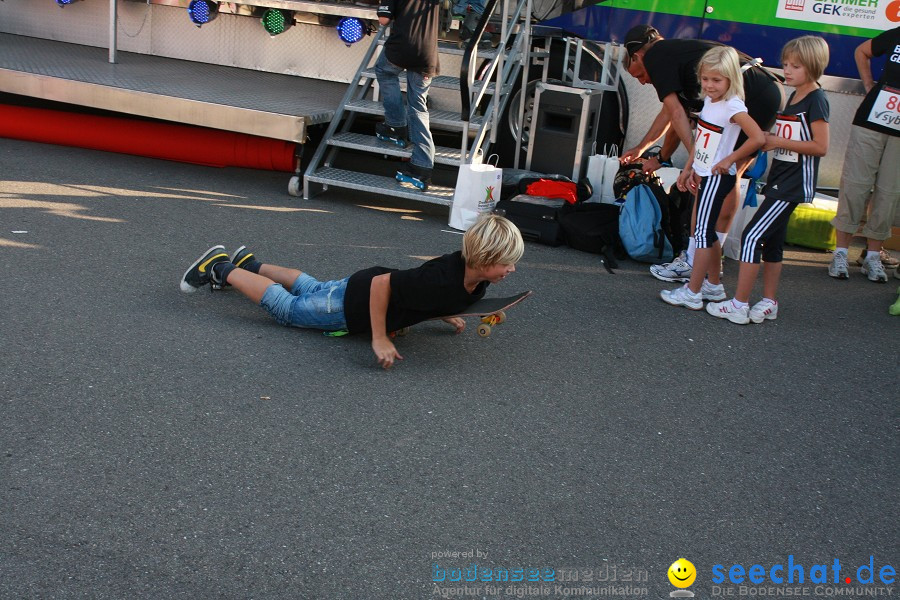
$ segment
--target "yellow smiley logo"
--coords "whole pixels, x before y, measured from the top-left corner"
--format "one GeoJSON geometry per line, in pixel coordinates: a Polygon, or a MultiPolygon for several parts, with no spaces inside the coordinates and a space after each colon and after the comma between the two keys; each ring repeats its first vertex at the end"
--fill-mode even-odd
{"type": "Polygon", "coordinates": [[[668,577],[672,585],[679,588],[686,588],[692,585],[696,577],[697,572],[695,567],[691,562],[684,558],[679,558],[668,568],[668,577]]]}

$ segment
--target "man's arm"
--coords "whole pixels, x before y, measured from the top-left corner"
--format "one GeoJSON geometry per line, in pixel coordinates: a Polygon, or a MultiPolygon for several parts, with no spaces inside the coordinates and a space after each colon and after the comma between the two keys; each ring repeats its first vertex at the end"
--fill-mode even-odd
{"type": "Polygon", "coordinates": [[[663,135],[668,131],[670,121],[667,108],[663,106],[651,125],[648,131],[638,145],[623,152],[620,158],[620,162],[626,163],[636,161],[646,149],[650,147],[663,135]]]}
{"type": "Polygon", "coordinates": [[[874,80],[872,75],[870,62],[873,57],[872,43],[871,40],[867,40],[855,48],[854,57],[861,80],[867,93],[874,87],[874,80]]]}
{"type": "Polygon", "coordinates": [[[391,292],[390,281],[390,272],[373,277],[370,288],[370,321],[372,333],[372,347],[380,365],[384,368],[390,368],[396,360],[404,359],[397,351],[394,345],[388,337],[386,329],[386,315],[391,292]]]}
{"type": "Polygon", "coordinates": [[[664,98],[663,103],[668,112],[671,125],[674,129],[680,140],[688,149],[691,146],[693,135],[689,119],[687,114],[678,98],[677,94],[673,92],[669,94],[664,98]]]}

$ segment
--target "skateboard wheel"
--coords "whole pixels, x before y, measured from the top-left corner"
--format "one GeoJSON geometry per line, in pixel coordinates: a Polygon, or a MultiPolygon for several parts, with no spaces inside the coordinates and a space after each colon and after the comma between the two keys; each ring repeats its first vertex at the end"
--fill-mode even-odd
{"type": "Polygon", "coordinates": [[[395,332],[397,336],[401,336],[399,337],[406,336],[409,332],[410,328],[408,327],[403,327],[395,332]]]}
{"type": "Polygon", "coordinates": [[[482,324],[478,326],[477,331],[478,335],[482,337],[486,337],[490,336],[491,332],[491,327],[486,324],[482,324]]]}
{"type": "Polygon", "coordinates": [[[503,324],[506,320],[506,315],[504,311],[499,311],[496,315],[498,319],[498,324],[503,324]]]}
{"type": "Polygon", "coordinates": [[[299,176],[296,175],[290,178],[288,186],[288,193],[292,196],[298,197],[302,194],[301,185],[301,180],[299,176]]]}

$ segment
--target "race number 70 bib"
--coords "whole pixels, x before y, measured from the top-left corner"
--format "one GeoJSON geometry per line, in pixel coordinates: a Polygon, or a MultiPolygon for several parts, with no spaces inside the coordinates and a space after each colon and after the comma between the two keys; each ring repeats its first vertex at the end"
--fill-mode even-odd
{"type": "Polygon", "coordinates": [[[894,130],[900,131],[900,90],[888,87],[885,87],[879,91],[867,120],[871,123],[890,128],[894,130]]]}
{"type": "Polygon", "coordinates": [[[714,165],[713,161],[722,137],[723,127],[706,122],[698,118],[695,141],[694,159],[695,169],[698,164],[708,171],[714,165]]]}
{"type": "MultiPolygon", "coordinates": [[[[775,132],[776,136],[796,141],[801,141],[801,130],[802,122],[799,116],[795,115],[779,115],[776,121],[775,128],[775,132]]],[[[798,153],[782,148],[778,148],[774,150],[773,159],[789,162],[798,162],[798,153]]]]}

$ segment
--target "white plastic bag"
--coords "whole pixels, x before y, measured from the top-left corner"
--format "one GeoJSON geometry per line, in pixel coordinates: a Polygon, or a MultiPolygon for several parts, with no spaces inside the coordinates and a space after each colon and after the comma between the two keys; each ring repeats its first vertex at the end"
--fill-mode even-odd
{"type": "MultiPolygon", "coordinates": [[[[499,198],[502,182],[502,170],[489,162],[482,162],[482,154],[480,149],[471,163],[460,166],[450,214],[449,226],[455,229],[465,231],[475,223],[481,214],[493,212],[499,198]]],[[[496,154],[489,158],[495,158],[499,159],[496,154]]]]}
{"type": "Polygon", "coordinates": [[[618,155],[618,147],[613,144],[608,151],[604,166],[604,170],[601,188],[600,201],[606,203],[615,203],[614,182],[620,166],[618,155]]]}
{"type": "Polygon", "coordinates": [[[588,157],[586,171],[585,175],[589,181],[592,187],[592,195],[586,202],[601,202],[601,191],[603,186],[605,165],[608,157],[604,148],[604,154],[596,154],[596,143],[593,144],[592,151],[592,155],[588,157]]]}

